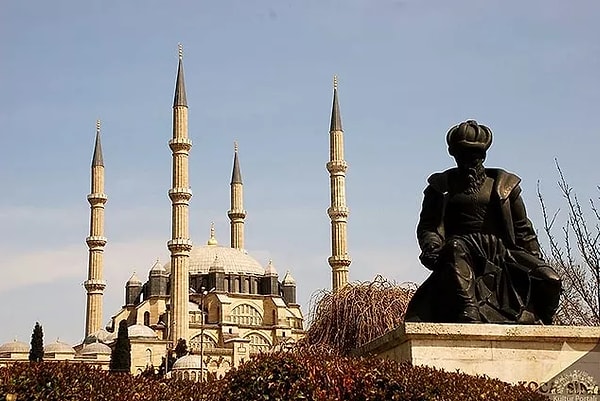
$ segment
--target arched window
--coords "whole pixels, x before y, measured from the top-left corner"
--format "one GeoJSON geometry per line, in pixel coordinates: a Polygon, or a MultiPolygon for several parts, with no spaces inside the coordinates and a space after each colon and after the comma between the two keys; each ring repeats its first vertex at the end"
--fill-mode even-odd
{"type": "Polygon", "coordinates": [[[258,333],[252,333],[243,337],[250,340],[249,346],[251,354],[252,353],[260,352],[264,352],[268,351],[271,345],[268,339],[264,336],[258,333]]]}
{"type": "Polygon", "coordinates": [[[225,291],[230,292],[231,292],[230,285],[230,280],[227,276],[225,279],[224,277],[224,287],[225,291]]]}
{"type": "MultiPolygon", "coordinates": [[[[190,351],[194,353],[200,353],[201,345],[201,335],[199,334],[190,339],[189,344],[190,351]]],[[[203,347],[204,351],[215,348],[217,347],[217,343],[213,338],[206,334],[204,334],[203,339],[204,339],[203,343],[203,347]]]]}
{"type": "Polygon", "coordinates": [[[149,348],[147,348],[146,351],[146,363],[148,366],[153,365],[152,360],[152,350],[149,348]]]}
{"type": "Polygon", "coordinates": [[[147,311],[145,312],[144,313],[144,325],[146,326],[150,326],[150,313],[151,312],[147,311]]]}
{"type": "Polygon", "coordinates": [[[257,326],[263,324],[262,316],[256,308],[251,305],[247,304],[242,304],[235,307],[231,312],[231,321],[236,324],[243,325],[252,325],[257,326]]]}

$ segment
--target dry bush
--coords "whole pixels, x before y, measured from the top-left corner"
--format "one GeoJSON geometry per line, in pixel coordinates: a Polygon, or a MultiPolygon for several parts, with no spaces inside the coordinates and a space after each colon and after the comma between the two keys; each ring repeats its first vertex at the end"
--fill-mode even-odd
{"type": "Polygon", "coordinates": [[[596,326],[600,325],[600,213],[593,199],[589,199],[589,210],[586,216],[577,195],[566,179],[556,159],[555,161],[559,177],[557,185],[566,204],[566,214],[563,224],[560,228],[561,236],[557,238],[554,231],[560,209],[549,216],[538,182],[538,197],[541,205],[544,222],[544,230],[549,243],[549,251],[544,257],[556,270],[561,277],[563,290],[555,320],[556,324],[573,325],[583,325],[596,326]]]}
{"type": "Polygon", "coordinates": [[[316,294],[311,303],[310,325],[305,337],[301,342],[300,346],[317,347],[324,353],[328,347],[330,352],[348,355],[350,351],[378,337],[395,328],[403,321],[408,304],[417,287],[415,283],[396,284],[378,275],[373,281],[349,283],[334,293],[324,290],[316,294]]]}

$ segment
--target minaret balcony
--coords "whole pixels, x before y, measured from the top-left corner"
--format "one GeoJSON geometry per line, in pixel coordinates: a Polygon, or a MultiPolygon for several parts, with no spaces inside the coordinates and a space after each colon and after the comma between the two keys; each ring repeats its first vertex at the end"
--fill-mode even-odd
{"type": "Polygon", "coordinates": [[[102,204],[106,203],[108,198],[106,194],[102,193],[92,193],[87,195],[87,199],[90,204],[93,205],[98,204],[102,204]]]}
{"type": "Polygon", "coordinates": [[[346,221],[349,214],[349,210],[347,207],[343,206],[337,206],[335,207],[331,207],[327,209],[327,213],[331,220],[334,221],[346,221]]]}
{"type": "Polygon", "coordinates": [[[192,242],[190,239],[180,238],[175,238],[167,242],[167,247],[173,256],[189,256],[189,252],[191,251],[192,247],[192,242]]]}
{"type": "Polygon", "coordinates": [[[246,216],[246,211],[244,210],[229,210],[227,214],[228,214],[228,216],[232,221],[237,220],[243,220],[246,216]]]}
{"type": "Polygon", "coordinates": [[[351,262],[351,260],[347,255],[341,256],[343,255],[333,255],[328,258],[329,265],[332,267],[346,267],[350,266],[351,262]]]}
{"type": "Polygon", "coordinates": [[[188,138],[174,138],[169,141],[169,146],[173,153],[182,152],[189,152],[192,147],[192,141],[188,138]]]}
{"type": "Polygon", "coordinates": [[[105,246],[107,242],[107,238],[102,236],[89,236],[86,238],[86,242],[90,250],[102,250],[104,246],[105,246]]]}
{"type": "Polygon", "coordinates": [[[327,170],[332,174],[336,174],[344,173],[347,171],[348,165],[346,161],[344,160],[335,160],[328,162],[326,165],[327,170]]]}
{"type": "Polygon", "coordinates": [[[103,294],[103,292],[106,287],[106,282],[103,280],[89,279],[91,280],[86,280],[83,284],[86,289],[88,294],[103,294]]]}
{"type": "Polygon", "coordinates": [[[173,188],[168,191],[168,195],[171,200],[174,204],[188,204],[190,199],[192,198],[192,192],[190,188],[185,188],[173,188]]]}

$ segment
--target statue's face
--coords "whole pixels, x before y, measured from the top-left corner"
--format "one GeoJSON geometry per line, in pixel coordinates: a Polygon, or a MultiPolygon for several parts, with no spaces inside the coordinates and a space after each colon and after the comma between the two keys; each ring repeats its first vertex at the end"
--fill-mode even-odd
{"type": "Polygon", "coordinates": [[[454,157],[458,168],[461,173],[466,174],[471,174],[479,168],[482,168],[483,161],[485,160],[485,153],[480,151],[466,150],[454,152],[454,157]]]}

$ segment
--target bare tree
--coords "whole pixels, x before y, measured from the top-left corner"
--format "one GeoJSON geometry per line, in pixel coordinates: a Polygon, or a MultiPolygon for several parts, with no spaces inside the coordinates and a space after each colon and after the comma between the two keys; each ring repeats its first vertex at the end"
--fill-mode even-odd
{"type": "Polygon", "coordinates": [[[554,234],[559,210],[549,216],[538,184],[537,191],[542,210],[544,221],[544,230],[549,242],[549,252],[545,252],[546,259],[557,271],[563,282],[563,291],[555,320],[557,324],[599,326],[600,320],[600,215],[593,199],[589,199],[591,217],[586,216],[577,195],[567,181],[557,160],[555,162],[559,176],[558,187],[566,203],[568,215],[565,222],[560,228],[561,234],[559,238],[554,234]]]}

